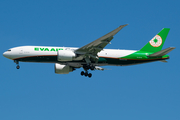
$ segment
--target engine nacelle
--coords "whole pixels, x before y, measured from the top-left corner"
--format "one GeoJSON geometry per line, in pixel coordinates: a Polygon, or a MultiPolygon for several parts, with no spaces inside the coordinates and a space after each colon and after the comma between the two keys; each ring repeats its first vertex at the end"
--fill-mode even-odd
{"type": "Polygon", "coordinates": [[[73,71],[73,68],[68,65],[64,65],[57,63],[55,63],[55,73],[58,74],[70,74],[68,73],[73,71]]]}
{"type": "Polygon", "coordinates": [[[73,51],[69,50],[60,50],[58,51],[57,52],[57,57],[58,61],[72,61],[73,59],[76,55],[73,51]]]}

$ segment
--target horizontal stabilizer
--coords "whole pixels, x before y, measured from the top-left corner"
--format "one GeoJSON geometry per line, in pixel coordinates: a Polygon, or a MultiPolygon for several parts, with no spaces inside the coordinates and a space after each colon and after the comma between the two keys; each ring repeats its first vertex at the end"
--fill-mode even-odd
{"type": "Polygon", "coordinates": [[[175,49],[175,47],[171,47],[167,48],[158,52],[152,54],[147,57],[158,57],[163,56],[175,49]]]}

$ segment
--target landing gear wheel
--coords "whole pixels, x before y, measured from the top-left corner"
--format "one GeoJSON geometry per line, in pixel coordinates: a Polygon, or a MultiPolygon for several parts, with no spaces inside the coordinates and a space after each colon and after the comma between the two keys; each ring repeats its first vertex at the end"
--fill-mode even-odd
{"type": "Polygon", "coordinates": [[[18,69],[20,69],[20,66],[18,65],[15,67],[18,69]]]}
{"type": "Polygon", "coordinates": [[[89,71],[87,70],[95,70],[95,66],[92,64],[85,64],[84,63],[83,68],[85,71],[86,72],[82,71],[81,74],[82,76],[85,75],[83,76],[87,77],[91,78],[92,76],[92,74],[87,72],[89,71]]]}
{"type": "Polygon", "coordinates": [[[82,71],[81,73],[82,77],[84,75],[86,78],[88,76],[90,79],[92,76],[92,74],[87,72],[82,71]]]}
{"type": "Polygon", "coordinates": [[[89,72],[88,77],[91,78],[92,76],[91,72],[90,74],[89,72]]]}
{"type": "Polygon", "coordinates": [[[18,60],[14,60],[14,62],[15,62],[17,66],[16,67],[18,70],[20,68],[19,63],[19,61],[18,60]]]}
{"type": "Polygon", "coordinates": [[[82,76],[85,74],[83,70],[81,73],[82,76]]]}
{"type": "Polygon", "coordinates": [[[86,78],[88,75],[87,71],[84,75],[85,75],[86,78]]]}

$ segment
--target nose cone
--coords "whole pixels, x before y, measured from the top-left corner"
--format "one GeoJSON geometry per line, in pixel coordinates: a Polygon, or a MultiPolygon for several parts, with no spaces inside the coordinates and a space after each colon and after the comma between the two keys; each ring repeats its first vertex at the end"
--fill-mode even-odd
{"type": "Polygon", "coordinates": [[[6,52],[5,53],[4,51],[3,56],[6,57],[6,52]]]}
{"type": "Polygon", "coordinates": [[[7,52],[5,52],[4,51],[3,56],[7,58],[7,52]]]}
{"type": "Polygon", "coordinates": [[[7,51],[3,53],[3,56],[9,59],[11,59],[11,56],[7,51]]]}

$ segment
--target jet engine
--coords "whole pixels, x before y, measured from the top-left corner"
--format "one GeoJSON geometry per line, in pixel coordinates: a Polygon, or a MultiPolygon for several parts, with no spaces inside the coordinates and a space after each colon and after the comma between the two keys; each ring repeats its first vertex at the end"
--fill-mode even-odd
{"type": "Polygon", "coordinates": [[[55,63],[55,73],[58,74],[69,74],[70,71],[71,73],[74,69],[68,65],[64,65],[57,63],[55,63]]]}
{"type": "Polygon", "coordinates": [[[58,61],[72,61],[75,56],[76,58],[76,55],[73,51],[69,50],[61,50],[57,51],[57,57],[58,61]]]}

